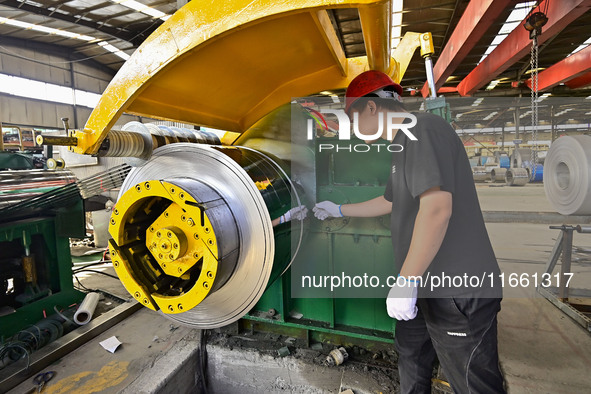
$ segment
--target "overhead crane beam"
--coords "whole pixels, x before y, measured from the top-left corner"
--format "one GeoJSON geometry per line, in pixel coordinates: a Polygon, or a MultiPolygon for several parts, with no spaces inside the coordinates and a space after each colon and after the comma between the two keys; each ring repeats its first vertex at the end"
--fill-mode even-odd
{"type": "Polygon", "coordinates": [[[591,84],[591,72],[589,72],[585,74],[572,79],[566,82],[565,81],[565,85],[572,89],[582,88],[591,84]]]}
{"type": "MultiPolygon", "coordinates": [[[[508,68],[528,54],[531,47],[531,41],[528,31],[524,29],[521,23],[471,72],[458,84],[458,93],[463,96],[469,96],[482,87],[508,68]]],[[[591,9],[591,0],[568,0],[554,1],[544,0],[533,12],[548,7],[546,14],[549,19],[537,41],[540,45],[561,31],[579,17],[591,9]]]]}
{"type": "MultiPolygon", "coordinates": [[[[472,0],[467,6],[450,38],[441,52],[434,67],[434,80],[436,88],[439,90],[478,42],[488,29],[497,19],[503,10],[515,0],[472,0]]],[[[426,98],[429,94],[429,89],[427,81],[421,90],[421,94],[426,98]]]]}
{"type": "MultiPolygon", "coordinates": [[[[591,46],[587,47],[555,64],[539,73],[538,78],[538,91],[544,91],[553,87],[577,77],[584,75],[591,71],[591,46]]],[[[526,81],[527,86],[531,88],[531,78],[526,81]]]]}

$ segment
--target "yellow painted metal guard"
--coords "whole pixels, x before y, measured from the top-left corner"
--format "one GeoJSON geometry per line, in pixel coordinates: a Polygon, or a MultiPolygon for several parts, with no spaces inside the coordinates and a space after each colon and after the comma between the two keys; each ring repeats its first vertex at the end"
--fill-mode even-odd
{"type": "MultiPolygon", "coordinates": [[[[100,143],[123,112],[208,126],[229,131],[242,132],[272,110],[296,97],[301,97],[323,90],[344,88],[352,78],[367,68],[367,58],[345,59],[338,44],[336,34],[322,10],[333,8],[365,8],[388,4],[381,9],[389,9],[389,2],[382,0],[292,0],[288,1],[266,0],[193,0],[180,9],[152,34],[123,66],[105,91],[83,130],[74,132],[79,144],[71,149],[79,153],[96,154],[100,143]]],[[[383,48],[389,36],[378,36],[371,41],[372,48],[383,48]]],[[[388,64],[387,60],[377,60],[388,52],[372,50],[373,62],[388,64]]]]}

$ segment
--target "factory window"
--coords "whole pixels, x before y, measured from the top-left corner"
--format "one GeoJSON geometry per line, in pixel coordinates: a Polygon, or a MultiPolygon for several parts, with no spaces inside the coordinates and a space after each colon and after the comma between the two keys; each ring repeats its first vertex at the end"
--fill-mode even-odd
{"type": "Polygon", "coordinates": [[[29,98],[71,105],[77,105],[94,108],[99,100],[100,95],[95,93],[89,92],[49,83],[42,82],[20,77],[12,76],[0,73],[0,93],[4,93],[20,97],[29,98]]]}

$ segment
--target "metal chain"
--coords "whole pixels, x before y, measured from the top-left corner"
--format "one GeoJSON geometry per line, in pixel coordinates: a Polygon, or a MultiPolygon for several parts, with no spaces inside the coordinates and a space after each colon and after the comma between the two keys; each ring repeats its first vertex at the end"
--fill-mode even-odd
{"type": "Polygon", "coordinates": [[[532,138],[533,146],[531,150],[530,165],[530,182],[535,179],[537,168],[537,160],[538,136],[537,134],[538,118],[538,49],[537,34],[534,33],[532,41],[530,62],[531,74],[531,114],[532,138]]]}

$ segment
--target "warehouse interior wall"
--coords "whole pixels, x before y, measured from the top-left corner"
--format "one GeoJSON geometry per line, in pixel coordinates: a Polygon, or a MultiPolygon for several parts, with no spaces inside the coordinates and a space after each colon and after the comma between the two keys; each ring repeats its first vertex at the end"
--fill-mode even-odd
{"type": "MultiPolygon", "coordinates": [[[[0,73],[48,83],[101,95],[116,72],[90,58],[81,57],[74,52],[56,46],[15,39],[3,40],[0,44],[0,73]]],[[[61,129],[63,126],[61,118],[67,117],[71,128],[83,128],[93,108],[81,105],[72,105],[14,96],[9,94],[0,93],[0,123],[43,128],[56,128],[61,129]]],[[[120,120],[121,125],[134,119],[138,121],[138,117],[123,115],[120,120]]]]}

